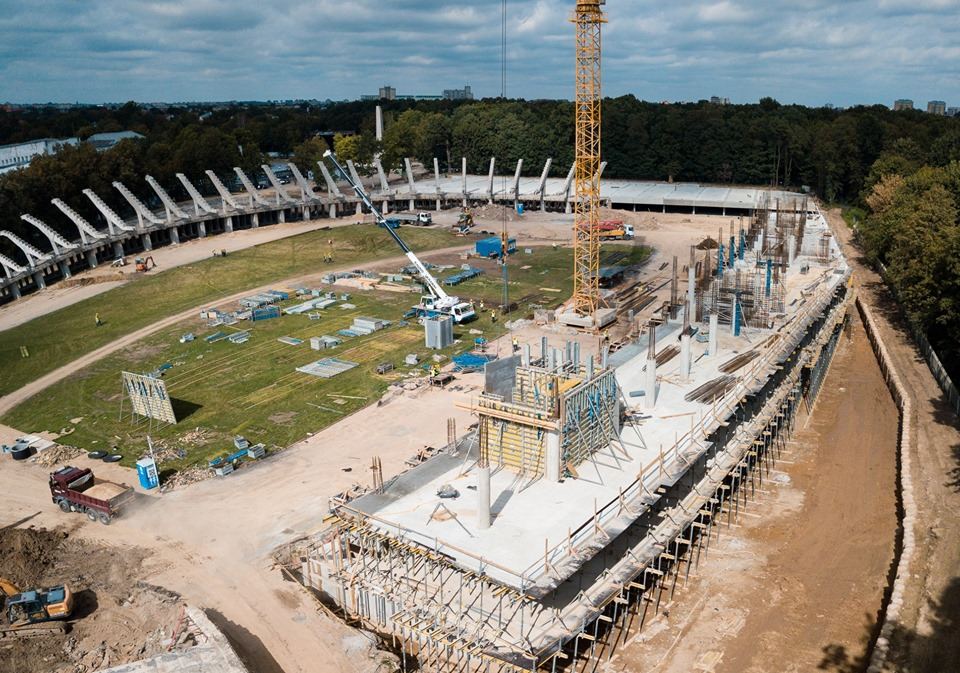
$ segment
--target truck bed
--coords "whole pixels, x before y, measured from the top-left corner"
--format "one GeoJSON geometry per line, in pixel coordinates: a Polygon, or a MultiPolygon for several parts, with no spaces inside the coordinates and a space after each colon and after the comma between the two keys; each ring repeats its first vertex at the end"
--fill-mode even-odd
{"type": "Polygon", "coordinates": [[[129,488],[112,482],[99,482],[82,493],[88,497],[109,502],[118,497],[126,493],[129,488]]]}

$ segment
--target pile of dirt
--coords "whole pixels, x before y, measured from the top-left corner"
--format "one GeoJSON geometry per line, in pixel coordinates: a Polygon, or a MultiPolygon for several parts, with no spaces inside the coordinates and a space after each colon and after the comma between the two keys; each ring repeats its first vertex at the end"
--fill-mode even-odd
{"type": "Polygon", "coordinates": [[[183,604],[177,594],[141,582],[142,564],[147,552],[138,548],[109,547],[73,538],[66,532],[31,529],[0,529],[0,573],[21,589],[44,587],[66,584],[74,594],[74,610],[65,634],[19,640],[13,639],[0,645],[0,671],[15,671],[19,673],[88,673],[155,655],[168,649],[182,619],[183,604]]]}

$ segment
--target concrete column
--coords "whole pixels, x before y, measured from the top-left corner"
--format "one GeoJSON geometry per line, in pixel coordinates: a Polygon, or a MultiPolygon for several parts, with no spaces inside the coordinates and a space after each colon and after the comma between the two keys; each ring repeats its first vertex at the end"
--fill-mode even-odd
{"type": "Polygon", "coordinates": [[[494,204],[494,183],[495,161],[495,157],[491,157],[490,164],[488,180],[489,184],[488,195],[488,199],[490,204],[494,204]]]}
{"type": "Polygon", "coordinates": [[[465,209],[468,205],[467,182],[467,161],[466,157],[462,157],[462,201],[462,205],[465,209]]]}
{"type": "Polygon", "coordinates": [[[794,265],[796,242],[796,238],[794,234],[792,234],[787,238],[788,254],[788,265],[790,266],[794,265]]]}
{"type": "Polygon", "coordinates": [[[282,224],[285,223],[285,211],[284,209],[280,209],[278,215],[278,223],[282,224]]]}
{"type": "MultiPolygon", "coordinates": [[[[362,207],[362,202],[358,201],[356,204],[355,213],[357,215],[362,215],[363,212],[362,207]]],[[[413,210],[413,205],[411,205],[410,211],[411,210],[413,210]]],[[[413,204],[413,201],[410,203],[413,204]]]]}
{"type": "Polygon", "coordinates": [[[694,264],[691,264],[688,269],[687,314],[691,322],[696,322],[696,310],[695,287],[696,283],[695,278],[695,268],[694,264]]]}
{"type": "Polygon", "coordinates": [[[141,236],[141,240],[143,247],[145,251],[152,251],[152,241],[150,233],[142,233],[141,236]]]}
{"type": "Polygon", "coordinates": [[[69,265],[69,263],[65,261],[58,262],[58,266],[64,278],[70,278],[72,275],[69,265]]]}
{"type": "Polygon", "coordinates": [[[561,447],[560,436],[558,432],[552,431],[545,431],[545,467],[546,479],[551,482],[559,482],[563,472],[562,468],[561,447]]]}
{"type": "Polygon", "coordinates": [[[197,223],[198,227],[198,237],[205,238],[207,234],[205,223],[206,222],[200,221],[197,223]]]}
{"type": "Polygon", "coordinates": [[[573,342],[573,356],[572,361],[575,366],[579,367],[580,361],[580,346],[579,342],[573,342]]]}
{"type": "Polygon", "coordinates": [[[718,332],[719,326],[718,319],[718,315],[715,313],[710,316],[709,323],[709,340],[708,344],[709,348],[709,355],[714,357],[718,352],[718,332]]]}
{"type": "Polygon", "coordinates": [[[645,386],[644,405],[646,409],[651,409],[655,406],[656,396],[657,365],[655,358],[647,358],[645,374],[645,386]]]}
{"type": "Polygon", "coordinates": [[[681,338],[681,377],[682,381],[688,381],[690,377],[691,365],[691,338],[689,333],[684,333],[681,338]]]}
{"type": "Polygon", "coordinates": [[[45,279],[43,273],[38,271],[33,274],[33,278],[36,286],[38,289],[42,289],[46,287],[45,279]]]}
{"type": "Polygon", "coordinates": [[[225,230],[228,234],[234,231],[233,222],[231,216],[227,216],[224,221],[225,225],[225,230]]]}
{"type": "MultiPolygon", "coordinates": [[[[330,218],[337,218],[337,203],[330,203],[328,213],[330,218]]],[[[256,227],[256,219],[254,221],[254,227],[256,227]]],[[[256,216],[254,214],[254,219],[256,216]]]]}
{"type": "Polygon", "coordinates": [[[119,258],[124,256],[123,248],[121,242],[115,241],[113,244],[114,254],[115,258],[119,258]]]}
{"type": "Polygon", "coordinates": [[[541,339],[541,348],[540,352],[541,356],[541,361],[544,367],[546,365],[548,357],[548,339],[544,335],[541,339]]]}
{"type": "Polygon", "coordinates": [[[593,355],[590,355],[587,360],[586,379],[587,381],[591,381],[594,376],[594,372],[595,368],[594,359],[593,355]]]}
{"type": "Polygon", "coordinates": [[[491,524],[490,472],[489,465],[477,466],[477,524],[479,529],[484,530],[489,528],[491,524]]]}
{"type": "Polygon", "coordinates": [[[529,367],[531,359],[531,348],[529,343],[522,345],[521,365],[525,367],[529,367]]]}
{"type": "Polygon", "coordinates": [[[19,281],[17,281],[8,287],[14,299],[21,299],[21,293],[19,285],[19,281]]]}
{"type": "Polygon", "coordinates": [[[95,268],[98,266],[97,255],[95,250],[89,250],[85,253],[88,266],[91,268],[95,268]]]}
{"type": "Polygon", "coordinates": [[[514,207],[516,208],[519,202],[519,185],[520,179],[523,163],[523,159],[519,158],[517,164],[514,179],[514,207]]]}
{"type": "MultiPolygon", "coordinates": [[[[252,228],[258,228],[259,226],[259,213],[254,213],[252,214],[251,225],[252,228]]],[[[334,217],[335,215],[335,210],[334,212],[334,217]]]]}

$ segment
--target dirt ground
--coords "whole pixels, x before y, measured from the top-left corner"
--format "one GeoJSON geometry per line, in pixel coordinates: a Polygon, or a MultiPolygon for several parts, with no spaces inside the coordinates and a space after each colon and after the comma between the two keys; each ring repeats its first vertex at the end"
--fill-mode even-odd
{"type": "Polygon", "coordinates": [[[897,413],[858,318],[853,323],[849,338],[843,337],[812,416],[801,418],[787,453],[736,527],[722,529],[719,545],[711,546],[695,577],[651,623],[613,658],[609,669],[627,671],[750,673],[827,670],[849,673],[863,669],[863,658],[870,628],[876,621],[894,549],[896,506],[894,491],[897,413]]]}
{"type": "Polygon", "coordinates": [[[151,656],[166,650],[179,620],[182,605],[178,597],[137,582],[143,573],[146,550],[129,547],[106,546],[79,539],[62,528],[51,531],[31,528],[0,528],[0,572],[22,590],[65,584],[75,593],[75,608],[66,633],[29,639],[4,641],[0,644],[0,670],[21,673],[87,673],[151,656]]]}
{"type": "Polygon", "coordinates": [[[893,659],[905,670],[915,673],[960,671],[960,524],[960,424],[909,335],[900,312],[881,279],[864,261],[859,250],[852,242],[852,233],[843,221],[839,209],[831,209],[826,215],[854,270],[860,297],[873,308],[879,331],[913,406],[913,483],[919,486],[915,491],[919,519],[915,529],[917,545],[901,617],[902,623],[892,642],[893,659]]]}
{"type": "MultiPolygon", "coordinates": [[[[51,504],[46,484],[47,468],[0,458],[0,526],[52,528],[71,526],[71,538],[102,546],[138,547],[150,554],[137,578],[180,594],[187,603],[205,610],[232,642],[253,673],[329,673],[370,671],[371,658],[357,654],[358,632],[327,616],[299,586],[283,579],[272,563],[274,548],[320,529],[328,509],[328,498],[356,484],[371,484],[370,457],[379,454],[387,477],[405,468],[405,461],[426,445],[441,446],[447,441],[447,418],[455,417],[458,433],[464,432],[472,417],[454,404],[465,403],[478,392],[480,374],[462,376],[447,390],[421,389],[393,396],[381,406],[370,406],[268,460],[223,479],[211,479],[182,490],[137,499],[136,503],[108,527],[79,516],[64,514],[51,504]]],[[[59,564],[53,563],[51,580],[62,576],[59,564]]]]}

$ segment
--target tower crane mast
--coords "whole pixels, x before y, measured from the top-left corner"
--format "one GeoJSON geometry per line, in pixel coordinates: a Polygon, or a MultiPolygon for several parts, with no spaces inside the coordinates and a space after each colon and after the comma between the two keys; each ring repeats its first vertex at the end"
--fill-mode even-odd
{"type": "Polygon", "coordinates": [[[601,156],[601,25],[606,22],[602,10],[605,0],[577,0],[573,21],[576,27],[575,108],[575,139],[574,258],[573,311],[582,317],[595,316],[601,304],[599,285],[599,263],[600,241],[599,221],[600,193],[599,177],[601,156]]]}

